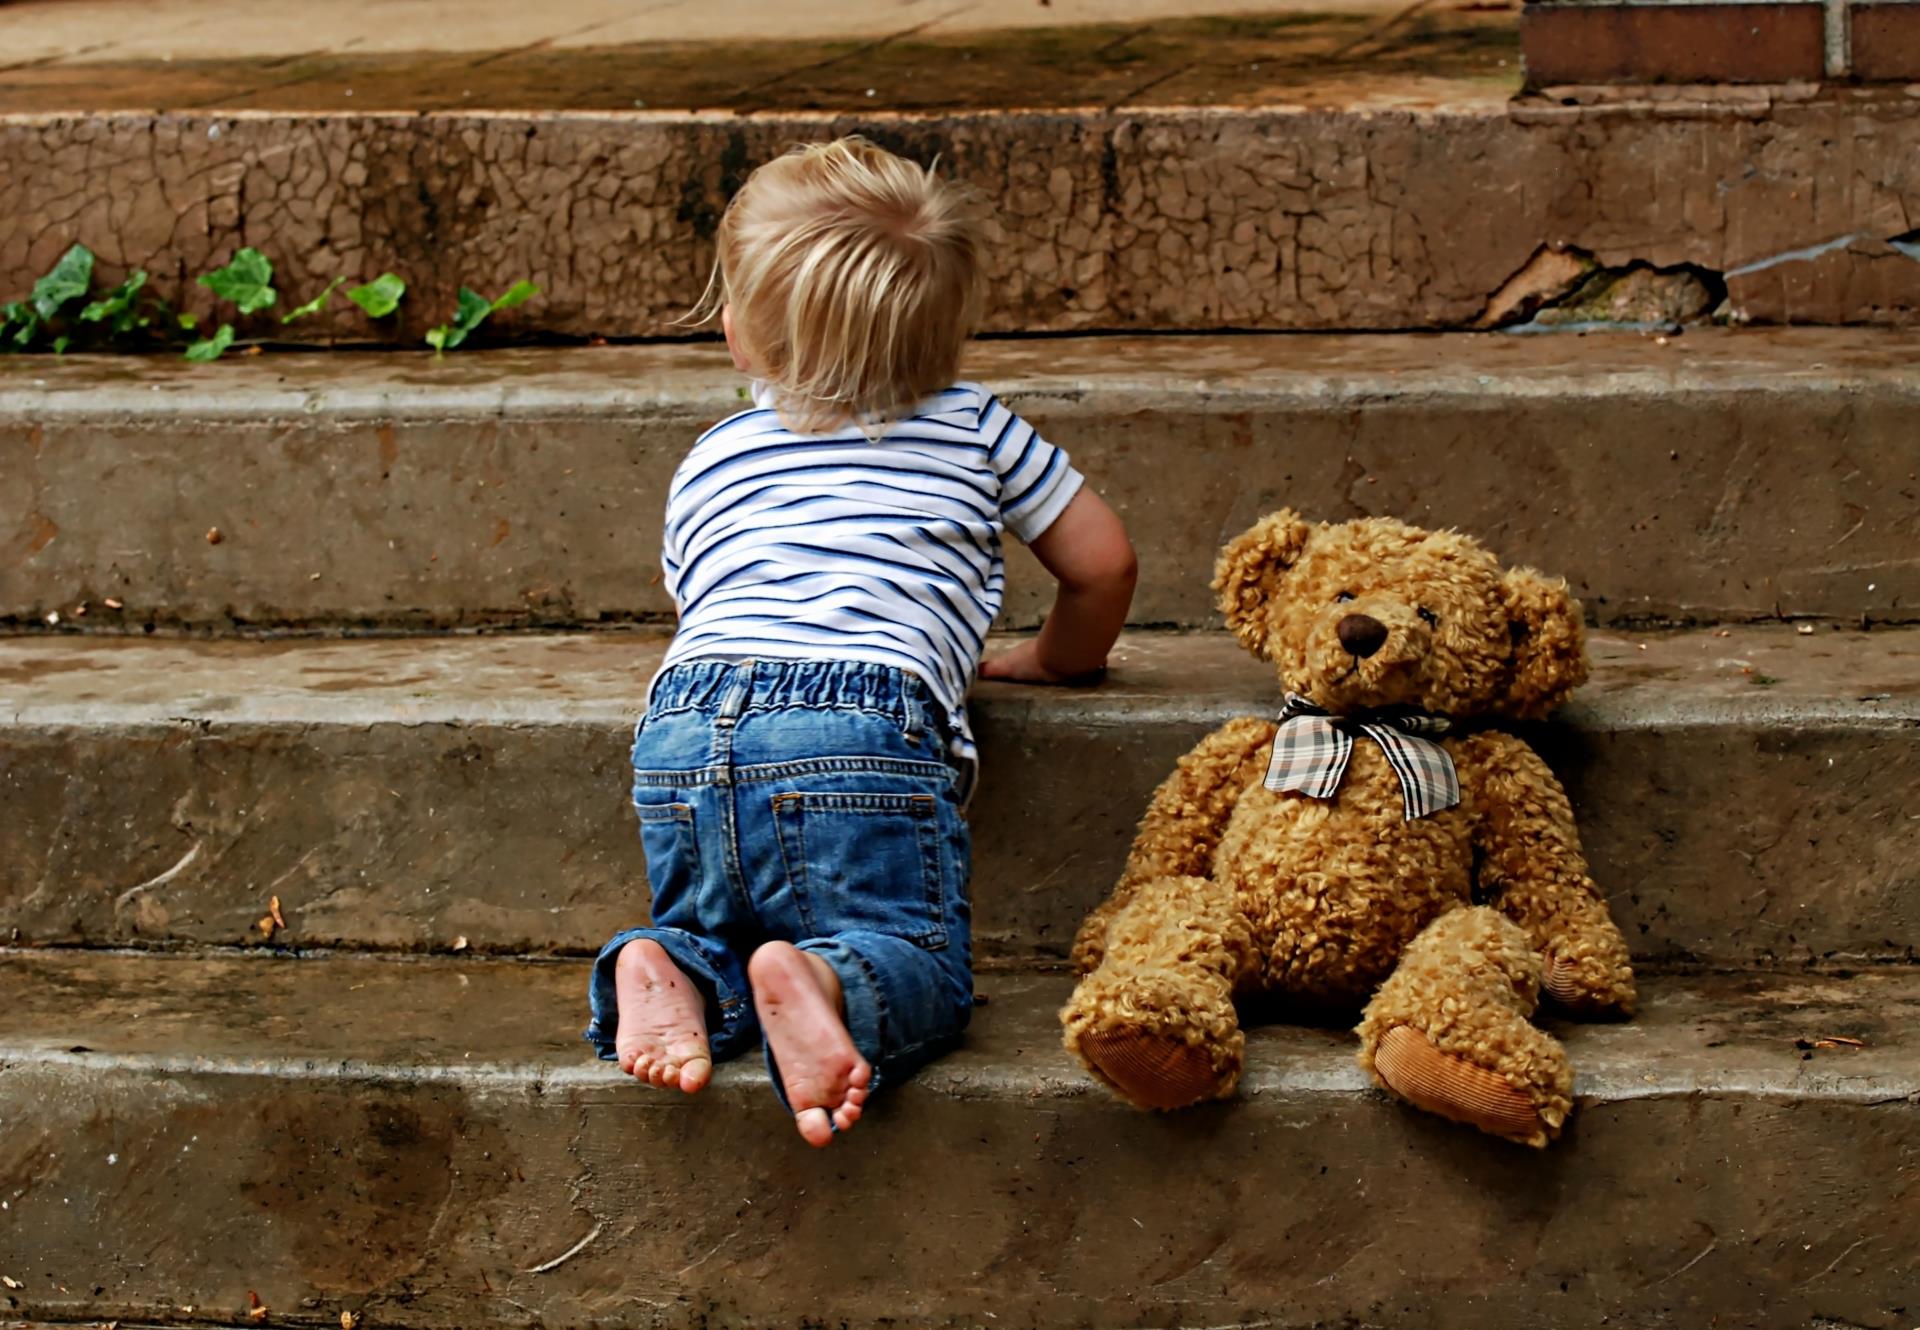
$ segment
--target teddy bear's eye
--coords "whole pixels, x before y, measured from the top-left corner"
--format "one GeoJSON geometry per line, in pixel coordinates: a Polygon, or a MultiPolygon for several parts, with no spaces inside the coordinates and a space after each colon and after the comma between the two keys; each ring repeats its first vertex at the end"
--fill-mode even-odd
{"type": "Polygon", "coordinates": [[[1348,591],[1340,591],[1334,598],[1334,603],[1343,603],[1353,601],[1355,598],[1354,594],[1348,591]]]}
{"type": "Polygon", "coordinates": [[[1431,627],[1437,627],[1439,622],[1439,616],[1432,611],[1424,607],[1418,609],[1418,616],[1431,627]]]}

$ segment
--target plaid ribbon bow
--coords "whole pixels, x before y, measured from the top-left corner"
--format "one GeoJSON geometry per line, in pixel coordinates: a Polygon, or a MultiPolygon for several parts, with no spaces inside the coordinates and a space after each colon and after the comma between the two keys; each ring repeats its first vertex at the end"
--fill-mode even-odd
{"type": "Polygon", "coordinates": [[[1329,799],[1341,785],[1351,760],[1355,729],[1380,745],[1401,785],[1406,820],[1411,821],[1454,806],[1461,802],[1458,778],[1450,755],[1429,736],[1445,735],[1453,726],[1448,718],[1414,711],[1373,714],[1364,720],[1335,717],[1300,695],[1288,693],[1279,720],[1279,726],[1264,784],[1273,791],[1296,791],[1315,799],[1329,799]]]}

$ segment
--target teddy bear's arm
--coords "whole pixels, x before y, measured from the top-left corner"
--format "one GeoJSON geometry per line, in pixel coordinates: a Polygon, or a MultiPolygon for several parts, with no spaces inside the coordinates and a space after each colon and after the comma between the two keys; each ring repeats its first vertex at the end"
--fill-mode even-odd
{"type": "Polygon", "coordinates": [[[1461,782],[1472,791],[1479,885],[1491,904],[1523,929],[1545,960],[1545,991],[1562,1005],[1585,1014],[1630,1013],[1636,991],[1627,947],[1588,871],[1569,800],[1557,779],[1527,743],[1496,731],[1473,736],[1462,748],[1461,782]]]}
{"type": "Polygon", "coordinates": [[[1181,757],[1174,772],[1158,787],[1142,820],[1120,880],[1108,898],[1085,918],[1073,946],[1072,959],[1077,972],[1086,973],[1097,967],[1104,952],[1108,921],[1146,884],[1161,879],[1210,875],[1212,856],[1239,797],[1263,773],[1276,728],[1274,722],[1245,716],[1225,723],[1181,757]]]}

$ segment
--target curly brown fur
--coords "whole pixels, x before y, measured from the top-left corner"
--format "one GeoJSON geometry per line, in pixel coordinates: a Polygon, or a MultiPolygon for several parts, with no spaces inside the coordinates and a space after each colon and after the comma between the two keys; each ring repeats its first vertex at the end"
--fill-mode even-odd
{"type": "Polygon", "coordinates": [[[1547,579],[1531,569],[1513,569],[1503,576],[1500,590],[1513,648],[1507,667],[1505,685],[1496,713],[1522,721],[1543,718],[1560,705],[1588,676],[1582,616],[1564,581],[1547,579]]]}
{"type": "Polygon", "coordinates": [[[1083,921],[1070,955],[1076,972],[1086,974],[1098,965],[1104,952],[1108,922],[1142,884],[1166,878],[1207,874],[1227,819],[1241,793],[1261,777],[1276,728],[1274,723],[1245,717],[1231,722],[1206,737],[1179,760],[1175,770],[1157,789],[1140,824],[1120,880],[1113,893],[1083,921]]]}
{"type": "MultiPolygon", "coordinates": [[[[1384,1037],[1393,1039],[1395,1065],[1420,1071],[1407,1097],[1512,1138],[1540,1144],[1557,1132],[1569,1107],[1570,1072],[1558,1044],[1529,1023],[1541,991],[1580,1014],[1625,1014],[1635,998],[1626,947],[1589,876],[1565,791],[1522,740],[1474,727],[1440,741],[1453,758],[1462,793],[1459,806],[1407,822],[1397,779],[1376,743],[1358,740],[1342,787],[1325,802],[1267,790],[1261,782],[1274,724],[1251,718],[1230,722],[1199,743],[1155,794],[1118,887],[1084,924],[1073,953],[1083,979],[1063,1014],[1068,1047],[1132,1101],[1153,1108],[1231,1092],[1244,1048],[1233,1000],[1267,994],[1366,1008],[1361,1058],[1372,1071],[1384,1037]]],[[[1251,652],[1273,664],[1279,684],[1338,715],[1397,705],[1480,722],[1545,715],[1587,677],[1580,610],[1563,583],[1526,569],[1507,570],[1473,539],[1378,518],[1316,526],[1285,510],[1263,520],[1224,549],[1213,582],[1228,625],[1251,652]],[[1359,614],[1376,625],[1378,649],[1356,653],[1341,639],[1340,620],[1359,614]]]]}
{"type": "Polygon", "coordinates": [[[1279,582],[1298,559],[1314,529],[1288,509],[1263,519],[1229,543],[1217,559],[1212,587],[1216,594],[1227,625],[1247,650],[1264,659],[1266,646],[1271,636],[1271,613],[1278,602],[1279,582]]]}
{"type": "Polygon", "coordinates": [[[1560,784],[1536,753],[1521,740],[1496,731],[1473,735],[1454,752],[1462,783],[1475,789],[1475,845],[1480,857],[1479,886],[1502,914],[1515,921],[1547,963],[1549,996],[1560,1005],[1584,1016],[1631,1015],[1637,995],[1627,946],[1589,875],[1570,804],[1560,784]]]}
{"type": "MultiPolygon", "coordinates": [[[[1433,922],[1406,950],[1394,972],[1369,1003],[1357,1031],[1362,1042],[1358,1061],[1383,1088],[1396,1089],[1375,1064],[1381,1039],[1399,1026],[1419,1032],[1437,1051],[1494,1074],[1531,1102],[1538,1120],[1510,1137],[1540,1147],[1557,1134],[1571,1107],[1572,1073],[1560,1043],[1529,1022],[1538,1002],[1543,966],[1523,932],[1497,912],[1483,907],[1458,909],[1433,922]]],[[[1435,1110],[1470,1121],[1472,1117],[1429,1103],[1435,1110]]]]}
{"type": "MultiPolygon", "coordinates": [[[[1104,958],[1096,970],[1083,978],[1061,1015],[1067,1047],[1107,1084],[1141,1107],[1170,1108],[1231,1093],[1238,1081],[1245,1047],[1234,1004],[1234,992],[1256,961],[1250,933],[1228,892],[1211,878],[1188,876],[1146,882],[1109,920],[1104,958]],[[1151,1087],[1133,1081],[1112,1058],[1091,1055],[1098,1045],[1112,1053],[1122,1043],[1165,1050],[1170,1045],[1195,1050],[1205,1070],[1196,1082],[1186,1087],[1151,1087]]],[[[1127,1056],[1125,1064],[1152,1060],[1127,1056]]]]}

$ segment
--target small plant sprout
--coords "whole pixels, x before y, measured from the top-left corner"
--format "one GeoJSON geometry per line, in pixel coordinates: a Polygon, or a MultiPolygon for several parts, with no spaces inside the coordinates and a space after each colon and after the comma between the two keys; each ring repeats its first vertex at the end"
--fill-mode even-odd
{"type": "Polygon", "coordinates": [[[512,308],[525,303],[540,291],[532,281],[520,280],[492,301],[463,285],[459,290],[457,307],[453,320],[428,331],[425,339],[438,355],[461,345],[470,334],[494,312],[512,308]]]}

